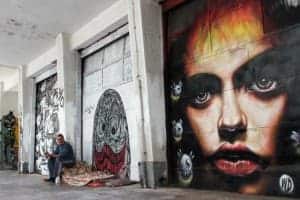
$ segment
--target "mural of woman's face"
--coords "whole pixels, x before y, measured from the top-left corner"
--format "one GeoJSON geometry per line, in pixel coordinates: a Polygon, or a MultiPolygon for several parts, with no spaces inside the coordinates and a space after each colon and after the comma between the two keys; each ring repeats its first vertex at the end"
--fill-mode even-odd
{"type": "Polygon", "coordinates": [[[202,26],[196,23],[188,38],[185,63],[186,84],[185,88],[187,102],[186,113],[188,120],[204,156],[211,162],[215,169],[223,174],[235,177],[247,177],[262,172],[266,167],[275,162],[276,142],[279,127],[286,107],[287,97],[281,78],[282,74],[276,65],[267,64],[265,60],[272,56],[274,47],[271,42],[263,38],[262,22],[256,16],[250,8],[223,16],[222,19],[211,24],[210,34],[206,37],[202,26]],[[220,48],[226,50],[219,52],[220,48]],[[226,30],[230,32],[227,36],[226,30]]]}

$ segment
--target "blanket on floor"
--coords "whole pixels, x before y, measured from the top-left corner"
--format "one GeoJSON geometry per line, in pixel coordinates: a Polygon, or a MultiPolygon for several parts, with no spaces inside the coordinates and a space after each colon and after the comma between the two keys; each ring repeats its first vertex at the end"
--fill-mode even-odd
{"type": "Polygon", "coordinates": [[[63,182],[73,186],[84,186],[94,181],[97,181],[104,182],[109,179],[113,179],[117,177],[116,176],[108,172],[98,171],[93,171],[92,167],[83,162],[78,162],[71,168],[64,168],[62,178],[63,182]]]}

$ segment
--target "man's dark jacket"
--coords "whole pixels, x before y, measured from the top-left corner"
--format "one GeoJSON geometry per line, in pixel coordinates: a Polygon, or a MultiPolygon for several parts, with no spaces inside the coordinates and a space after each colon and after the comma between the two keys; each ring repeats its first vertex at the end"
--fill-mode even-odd
{"type": "Polygon", "coordinates": [[[60,161],[62,161],[62,162],[67,164],[68,163],[75,163],[75,159],[72,146],[67,142],[62,143],[64,144],[58,145],[57,144],[56,150],[55,148],[54,154],[58,154],[59,156],[60,161]]]}

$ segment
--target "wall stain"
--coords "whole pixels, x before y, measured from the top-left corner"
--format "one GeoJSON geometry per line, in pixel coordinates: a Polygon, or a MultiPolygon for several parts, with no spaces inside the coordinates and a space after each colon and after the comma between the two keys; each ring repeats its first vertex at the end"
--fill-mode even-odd
{"type": "Polygon", "coordinates": [[[40,40],[55,39],[57,34],[49,32],[45,31],[41,31],[41,29],[38,25],[31,22],[18,20],[19,19],[10,18],[6,19],[2,22],[0,20],[0,35],[6,35],[10,36],[19,37],[24,40],[40,40]]]}

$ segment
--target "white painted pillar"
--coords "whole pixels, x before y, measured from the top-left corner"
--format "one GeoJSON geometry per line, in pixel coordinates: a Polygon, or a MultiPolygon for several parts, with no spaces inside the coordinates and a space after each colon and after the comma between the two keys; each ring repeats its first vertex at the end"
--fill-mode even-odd
{"type": "Polygon", "coordinates": [[[57,37],[56,41],[57,53],[57,65],[58,83],[59,87],[63,89],[64,93],[64,118],[62,124],[62,133],[66,136],[66,140],[70,142],[74,149],[76,156],[76,160],[81,160],[81,122],[81,72],[80,57],[78,52],[70,50],[70,36],[64,33],[60,33],[57,37]]]}
{"type": "MultiPolygon", "coordinates": [[[[3,139],[3,135],[0,135],[0,168],[1,170],[3,166],[3,162],[4,158],[3,156],[4,148],[3,139]]],[[[2,104],[3,100],[3,96],[4,84],[3,82],[0,82],[0,117],[2,120],[3,114],[2,108],[3,102],[2,104]]],[[[1,121],[0,121],[1,124],[3,122],[1,121]]],[[[0,132],[2,128],[3,127],[1,127],[0,132]]]]}
{"type": "Polygon", "coordinates": [[[2,101],[3,101],[4,87],[4,83],[2,82],[0,82],[0,118],[2,118],[3,114],[3,110],[2,112],[3,108],[2,110],[3,103],[2,101]]]}
{"type": "Polygon", "coordinates": [[[141,103],[141,113],[137,114],[140,116],[139,129],[141,136],[142,149],[141,150],[143,159],[140,166],[140,171],[143,184],[146,187],[155,187],[160,184],[160,181],[166,179],[167,171],[167,164],[166,147],[167,143],[166,136],[166,130],[165,103],[163,61],[163,47],[162,14],[161,6],[152,0],[128,0],[129,9],[128,13],[131,47],[133,65],[134,79],[137,91],[140,95],[141,103]]]}
{"type": "Polygon", "coordinates": [[[26,66],[19,66],[19,86],[18,107],[20,115],[20,139],[19,162],[19,168],[20,172],[25,173],[30,173],[34,172],[34,156],[35,134],[35,86],[34,79],[26,76],[26,66]]]}

